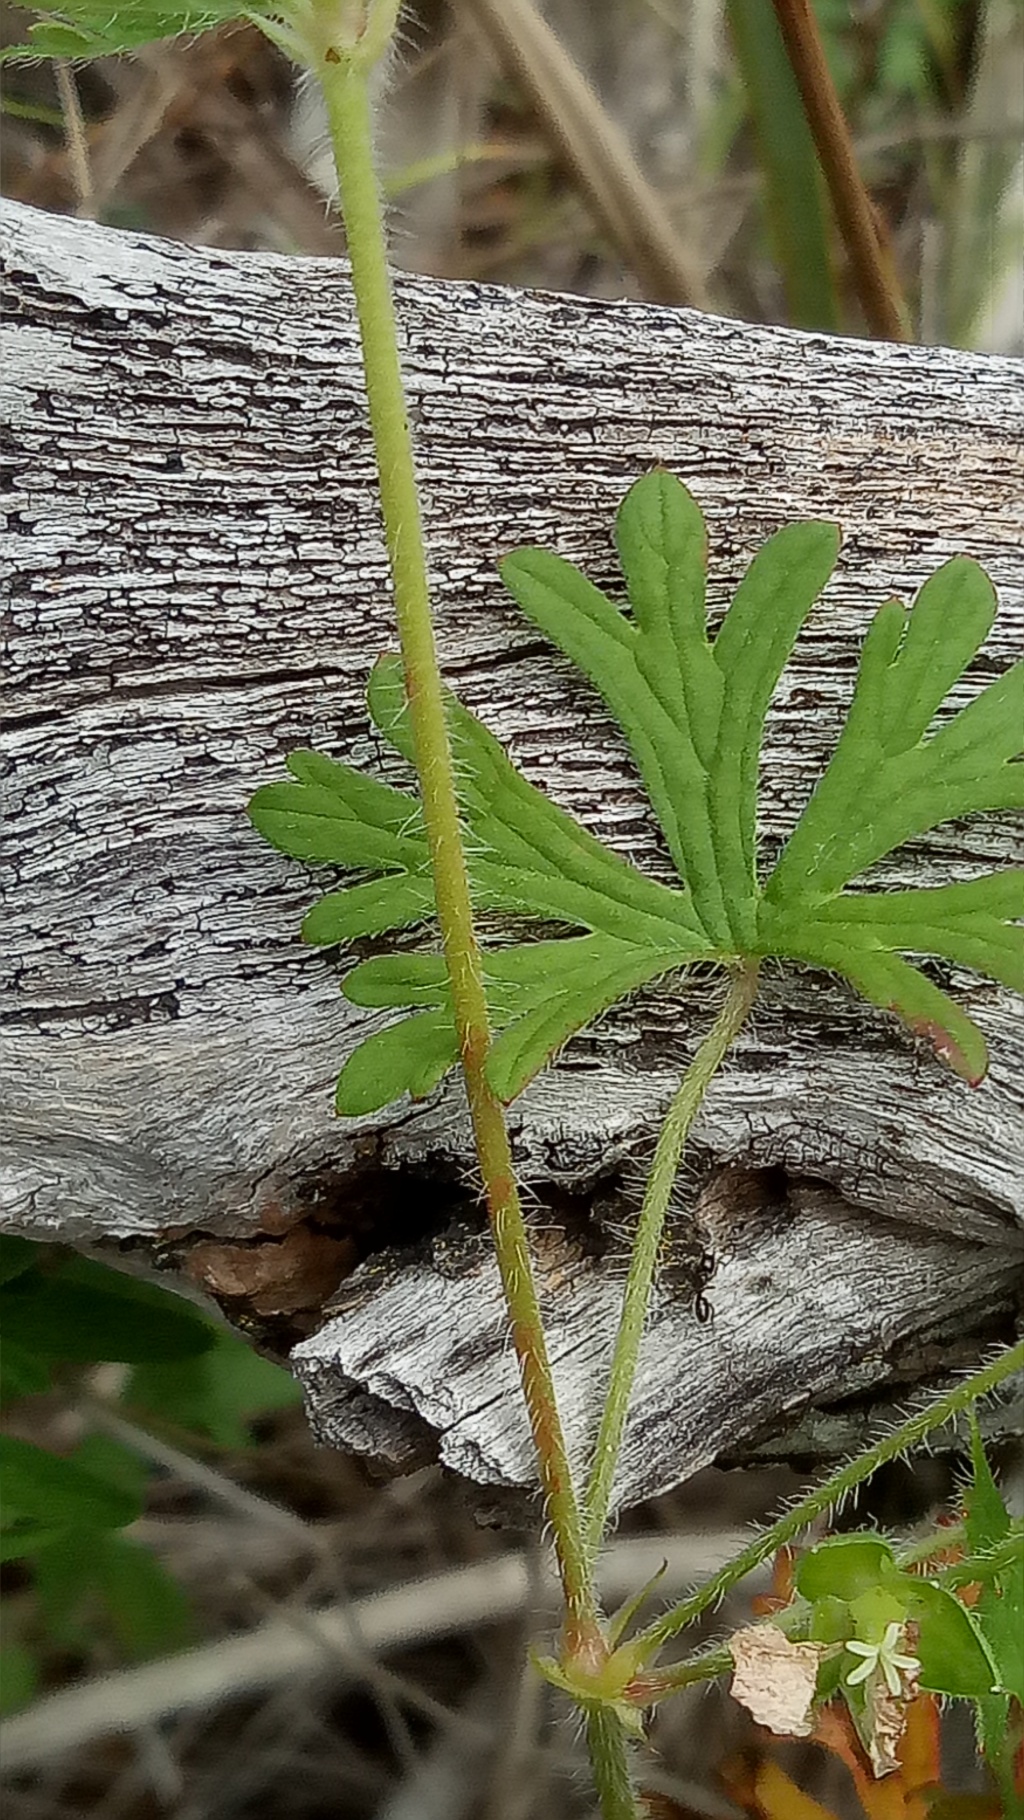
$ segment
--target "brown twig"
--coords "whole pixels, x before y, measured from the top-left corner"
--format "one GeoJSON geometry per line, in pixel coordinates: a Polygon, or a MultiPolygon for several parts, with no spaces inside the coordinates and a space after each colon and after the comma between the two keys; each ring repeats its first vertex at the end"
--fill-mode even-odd
{"type": "Polygon", "coordinates": [[[890,261],[882,243],[873,206],[858,169],[850,132],[830,74],[810,0],[773,0],[776,15],[801,97],[847,254],[859,300],[872,335],[901,342],[910,339],[906,308],[890,261]]]}

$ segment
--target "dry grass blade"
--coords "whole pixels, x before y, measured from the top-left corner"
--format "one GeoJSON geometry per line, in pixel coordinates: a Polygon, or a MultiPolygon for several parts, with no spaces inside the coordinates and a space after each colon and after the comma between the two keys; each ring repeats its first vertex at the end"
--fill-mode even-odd
{"type": "Polygon", "coordinates": [[[530,0],[453,0],[457,12],[478,24],[506,70],[523,87],[550,141],[569,165],[598,223],[638,279],[645,297],[652,301],[702,308],[708,306],[703,277],[688,249],[681,243],[662,202],[641,171],[620,127],[612,120],[559,41],[530,0]]]}
{"type": "Polygon", "coordinates": [[[468,1820],[468,1816],[478,1813],[479,1787],[495,1743],[502,1736],[503,1720],[496,1681],[491,1677],[481,1681],[457,1716],[460,1723],[447,1726],[378,1810],[376,1820],[468,1820]]]}
{"type": "MultiPolygon", "coordinates": [[[[187,1712],[208,1712],[227,1700],[256,1695],[302,1678],[362,1679],[366,1650],[377,1654],[493,1624],[524,1610],[534,1589],[528,1559],[517,1552],[357,1599],[300,1613],[281,1612],[251,1631],[169,1658],[98,1678],[49,1696],[6,1721],[2,1769],[6,1776],[19,1774],[100,1736],[139,1729],[187,1712]],[[353,1650],[353,1624],[363,1648],[353,1650]]],[[[709,1537],[702,1534],[659,1537],[615,1544],[602,1561],[599,1575],[605,1599],[613,1605],[667,1560],[669,1566],[661,1585],[665,1594],[712,1571],[735,1552],[746,1536],[724,1529],[709,1537]]],[[[555,1578],[546,1572],[540,1589],[544,1598],[552,1597],[555,1578]]]]}
{"type": "Polygon", "coordinates": [[[141,49],[133,58],[107,59],[98,67],[115,100],[105,118],[75,125],[76,90],[69,70],[56,69],[66,126],[65,142],[46,151],[24,180],[12,185],[20,200],[45,208],[73,208],[75,213],[108,220],[140,212],[158,230],[179,239],[207,238],[228,192],[233,197],[226,214],[238,224],[234,237],[291,252],[336,256],[346,250],[343,229],[320,193],[281,143],[292,79],[278,55],[253,28],[210,34],[193,43],[169,40],[141,49]]]}
{"type": "Polygon", "coordinates": [[[63,58],[55,61],[55,78],[64,116],[66,151],[78,202],[76,213],[83,219],[96,215],[93,174],[91,167],[85,124],[72,67],[63,58]]]}

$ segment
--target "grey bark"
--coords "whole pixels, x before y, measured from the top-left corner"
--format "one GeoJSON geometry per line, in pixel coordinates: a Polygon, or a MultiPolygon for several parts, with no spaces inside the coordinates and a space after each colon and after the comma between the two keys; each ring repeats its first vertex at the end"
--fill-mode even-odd
{"type": "MultiPolygon", "coordinates": [[[[394,641],[348,275],[343,262],[207,252],[6,206],[2,212],[8,300],[3,380],[10,435],[6,711],[2,1222],[11,1230],[169,1260],[272,1334],[306,1332],[294,1359],[326,1438],[405,1462],[431,1452],[484,1483],[522,1488],[533,1476],[489,1251],[476,1234],[464,1096],[452,1081],[425,1104],[342,1125],[331,1113],[331,1083],[347,1051],[375,1022],[339,997],[344,957],[301,949],[297,923],[320,882],[260,844],[242,813],[247,796],[303,744],[391,774],[368,726],[362,694],[373,657],[394,641]],[[327,1296],[358,1256],[327,1322],[327,1296]]],[[[660,460],[690,484],[710,521],[712,615],[721,611],[754,547],[781,522],[815,514],[842,521],[844,555],[778,692],[765,753],[761,837],[767,854],[794,820],[836,736],[869,613],[960,550],[984,562],[1002,597],[996,629],[957,702],[1024,649],[1024,388],[1020,363],[941,349],[871,345],[671,311],[404,278],[397,285],[445,671],[531,777],[623,852],[657,871],[665,863],[622,742],[583,681],[525,625],[495,579],[495,559],[520,541],[552,544],[614,587],[610,518],[629,481],[660,460]]],[[[828,978],[781,966],[768,972],[759,1012],[702,1113],[680,1191],[618,1491],[628,1501],[673,1483],[709,1457],[753,1455],[799,1414],[850,1396],[872,1401],[968,1359],[1010,1330],[1024,1235],[1024,1017],[1014,995],[955,969],[944,974],[990,1040],[990,1076],[972,1092],[895,1025],[828,978]],[[687,1263],[707,1244],[718,1257],[711,1326],[696,1324],[687,1263]]],[[[641,994],[568,1049],[510,1111],[517,1160],[536,1197],[537,1249],[559,1383],[576,1452],[593,1430],[608,1325],[624,1269],[621,1241],[656,1118],[717,1001],[713,983],[641,994]]],[[[1020,818],[951,824],[886,865],[885,882],[936,882],[1024,858],[1020,818]]]]}

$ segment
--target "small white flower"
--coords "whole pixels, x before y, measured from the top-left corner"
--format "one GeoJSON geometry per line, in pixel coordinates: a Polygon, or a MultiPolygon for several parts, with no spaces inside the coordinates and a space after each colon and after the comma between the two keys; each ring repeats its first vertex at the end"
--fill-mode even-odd
{"type": "Polygon", "coordinates": [[[883,1677],[891,1695],[898,1698],[902,1690],[901,1670],[908,1675],[916,1675],[922,1666],[917,1658],[899,1652],[898,1647],[902,1634],[902,1626],[896,1621],[889,1623],[880,1642],[871,1644],[854,1639],[846,1641],[845,1648],[850,1652],[864,1659],[845,1678],[849,1686],[867,1682],[877,1671],[883,1677]]]}

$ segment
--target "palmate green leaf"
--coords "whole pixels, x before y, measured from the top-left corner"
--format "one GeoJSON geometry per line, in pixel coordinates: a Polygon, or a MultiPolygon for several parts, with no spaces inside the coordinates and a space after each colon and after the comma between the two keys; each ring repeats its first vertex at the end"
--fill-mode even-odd
{"type": "Polygon", "coordinates": [[[632,487],[618,515],[617,540],[634,616],[633,624],[567,561],[540,549],[517,552],[501,565],[501,575],[528,617],[561,647],[595,683],[626,734],[681,877],[689,885],[702,926],[724,951],[752,952],[756,943],[757,885],[754,858],[757,763],[767,705],[798,631],[833,568],[838,550],[837,527],[822,523],[797,524],[778,533],[756,553],[712,647],[707,639],[704,608],[705,542],[703,521],[692,497],[668,475],[658,473],[632,487]]]}
{"type": "MultiPolygon", "coordinates": [[[[757,877],[755,844],[759,755],[767,707],[798,633],[835,564],[839,531],[829,523],[794,524],[775,534],[755,556],[714,639],[705,612],[706,536],[700,509],[681,483],[660,470],[635,484],[621,506],[615,531],[630,604],[627,614],[562,557],[521,549],[503,562],[502,576],[527,616],[592,680],[624,731],[680,876],[675,889],[649,878],[606,848],[516,771],[492,735],[451,697],[447,709],[476,910],[561,925],[567,932],[484,949],[485,982],[495,1039],[489,1064],[492,1086],[504,1100],[514,1097],[560,1045],[624,994],[692,962],[787,957],[841,973],[871,1001],[895,1010],[967,1079],[979,1080],[987,1064],[982,1034],[907,954],[940,956],[1024,991],[1024,869],[934,888],[858,893],[848,883],[900,843],[954,816],[1024,805],[1024,665],[1018,665],[930,735],[931,719],[992,626],[992,586],[975,563],[955,558],[929,579],[909,613],[896,601],[883,605],[866,639],[853,703],[834,755],[767,883],[757,877]]],[[[380,875],[326,895],[305,918],[304,939],[325,944],[414,927],[433,915],[433,891],[424,829],[417,797],[306,751],[288,758],[291,780],[257,790],[248,810],[255,826],[281,850],[305,861],[360,868],[380,875]]],[[[362,1042],[340,1075],[337,1107],[346,1114],[372,1112],[404,1091],[424,1096],[458,1060],[446,974],[438,953],[383,955],[354,968],[343,987],[351,1002],[375,1009],[403,1008],[411,1015],[362,1042]]],[[[374,722],[401,756],[412,757],[401,663],[389,655],[373,671],[367,698],[374,722]]]]}

